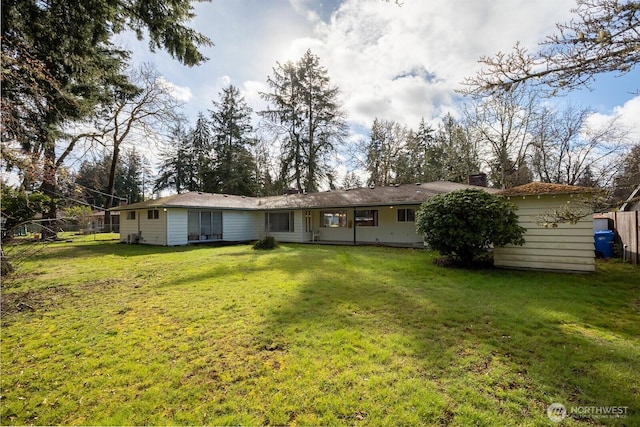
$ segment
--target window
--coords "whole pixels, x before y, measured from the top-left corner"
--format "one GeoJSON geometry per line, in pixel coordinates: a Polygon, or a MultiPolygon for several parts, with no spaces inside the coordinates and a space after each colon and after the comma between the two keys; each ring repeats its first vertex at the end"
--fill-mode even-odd
{"type": "Polygon", "coordinates": [[[321,214],[322,221],[321,226],[334,228],[341,227],[347,227],[347,212],[340,210],[338,211],[322,211],[321,214]]]}
{"type": "Polygon", "coordinates": [[[147,213],[147,218],[150,219],[159,219],[159,210],[148,210],[147,213]]]}
{"type": "Polygon", "coordinates": [[[265,213],[265,230],[268,232],[294,232],[294,215],[293,210],[289,212],[275,212],[265,213]]]}
{"type": "Polygon", "coordinates": [[[355,210],[355,222],[356,226],[378,226],[378,210],[355,210]]]}
{"type": "Polygon", "coordinates": [[[415,210],[411,208],[402,208],[397,210],[397,221],[400,222],[415,222],[415,210]]]}
{"type": "Polygon", "coordinates": [[[218,211],[188,211],[188,241],[209,240],[222,240],[223,236],[222,219],[222,212],[218,211]]]}
{"type": "Polygon", "coordinates": [[[126,217],[127,220],[135,220],[136,218],[136,212],[134,211],[128,211],[126,217]]]}

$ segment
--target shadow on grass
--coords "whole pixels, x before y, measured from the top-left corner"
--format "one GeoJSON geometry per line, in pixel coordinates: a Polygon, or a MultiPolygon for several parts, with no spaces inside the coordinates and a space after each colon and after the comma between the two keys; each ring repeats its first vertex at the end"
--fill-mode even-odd
{"type": "MultiPolygon", "coordinates": [[[[569,406],[624,406],[637,409],[640,392],[640,344],[637,333],[640,317],[632,295],[637,295],[638,287],[630,284],[631,274],[620,274],[617,278],[602,274],[579,276],[559,274],[492,270],[476,271],[452,270],[434,266],[429,259],[399,257],[403,263],[393,263],[394,254],[386,248],[371,253],[343,251],[297,267],[306,270],[308,279],[300,287],[296,295],[274,308],[263,332],[263,343],[275,342],[292,353],[335,363],[330,370],[334,378],[349,377],[348,369],[367,369],[373,372],[403,370],[398,365],[406,362],[425,385],[439,389],[449,403],[441,407],[441,417],[430,421],[452,420],[458,411],[467,412],[458,422],[464,423],[486,412],[510,410],[521,420],[533,418],[546,421],[546,406],[557,401],[569,406]],[[374,353],[379,351],[388,355],[380,361],[374,353]],[[345,359],[343,369],[339,369],[341,356],[345,359]],[[460,409],[470,405],[475,409],[460,409]]],[[[630,412],[625,422],[640,422],[640,414],[630,412]]],[[[345,381],[344,387],[356,386],[345,381]]]]}
{"type": "Polygon", "coordinates": [[[212,247],[212,245],[197,245],[175,246],[169,247],[165,246],[136,244],[134,245],[118,242],[120,241],[70,242],[51,242],[46,251],[39,253],[37,258],[44,261],[48,260],[69,259],[76,259],[85,256],[108,255],[112,255],[124,257],[142,257],[150,255],[159,254],[187,252],[202,250],[212,247]]]}

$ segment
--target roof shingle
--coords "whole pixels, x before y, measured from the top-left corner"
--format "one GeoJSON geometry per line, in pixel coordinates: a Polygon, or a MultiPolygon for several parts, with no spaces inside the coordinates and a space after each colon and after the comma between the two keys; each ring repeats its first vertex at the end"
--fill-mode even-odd
{"type": "Polygon", "coordinates": [[[496,194],[504,196],[516,196],[539,195],[580,194],[594,193],[599,190],[589,187],[585,187],[557,184],[537,182],[530,183],[508,189],[500,190],[496,194]]]}
{"type": "MultiPolygon", "coordinates": [[[[473,186],[445,181],[437,181],[430,183],[375,187],[368,187],[345,190],[335,190],[315,193],[260,197],[251,197],[194,192],[178,194],[125,206],[113,208],[113,210],[129,210],[155,208],[211,208],[233,210],[265,210],[329,208],[378,206],[387,205],[411,205],[420,204],[435,195],[461,189],[472,188],[482,188],[473,186]]],[[[498,190],[483,188],[489,192],[494,193],[498,190]]]]}

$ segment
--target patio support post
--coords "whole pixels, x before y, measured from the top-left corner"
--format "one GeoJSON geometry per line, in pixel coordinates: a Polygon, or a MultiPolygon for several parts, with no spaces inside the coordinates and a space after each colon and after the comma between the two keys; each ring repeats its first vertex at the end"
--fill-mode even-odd
{"type": "Polygon", "coordinates": [[[356,223],[356,213],[357,207],[354,207],[353,214],[353,245],[355,246],[357,241],[356,228],[357,224],[356,223]]]}

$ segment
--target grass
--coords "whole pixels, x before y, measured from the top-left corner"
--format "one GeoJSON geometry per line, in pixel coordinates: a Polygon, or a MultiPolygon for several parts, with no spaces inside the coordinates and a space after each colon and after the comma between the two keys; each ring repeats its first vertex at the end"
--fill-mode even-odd
{"type": "Polygon", "coordinates": [[[561,425],[609,424],[640,425],[640,290],[637,267],[616,263],[600,263],[595,274],[579,275],[491,270],[468,271],[434,266],[435,254],[421,250],[284,244],[274,251],[253,251],[250,246],[161,248],[89,239],[50,245],[34,259],[22,264],[16,277],[3,282],[1,409],[1,424],[205,425],[554,425],[545,414],[549,404],[559,401],[567,407],[596,406],[628,406],[626,418],[568,417],[561,425]]]}

